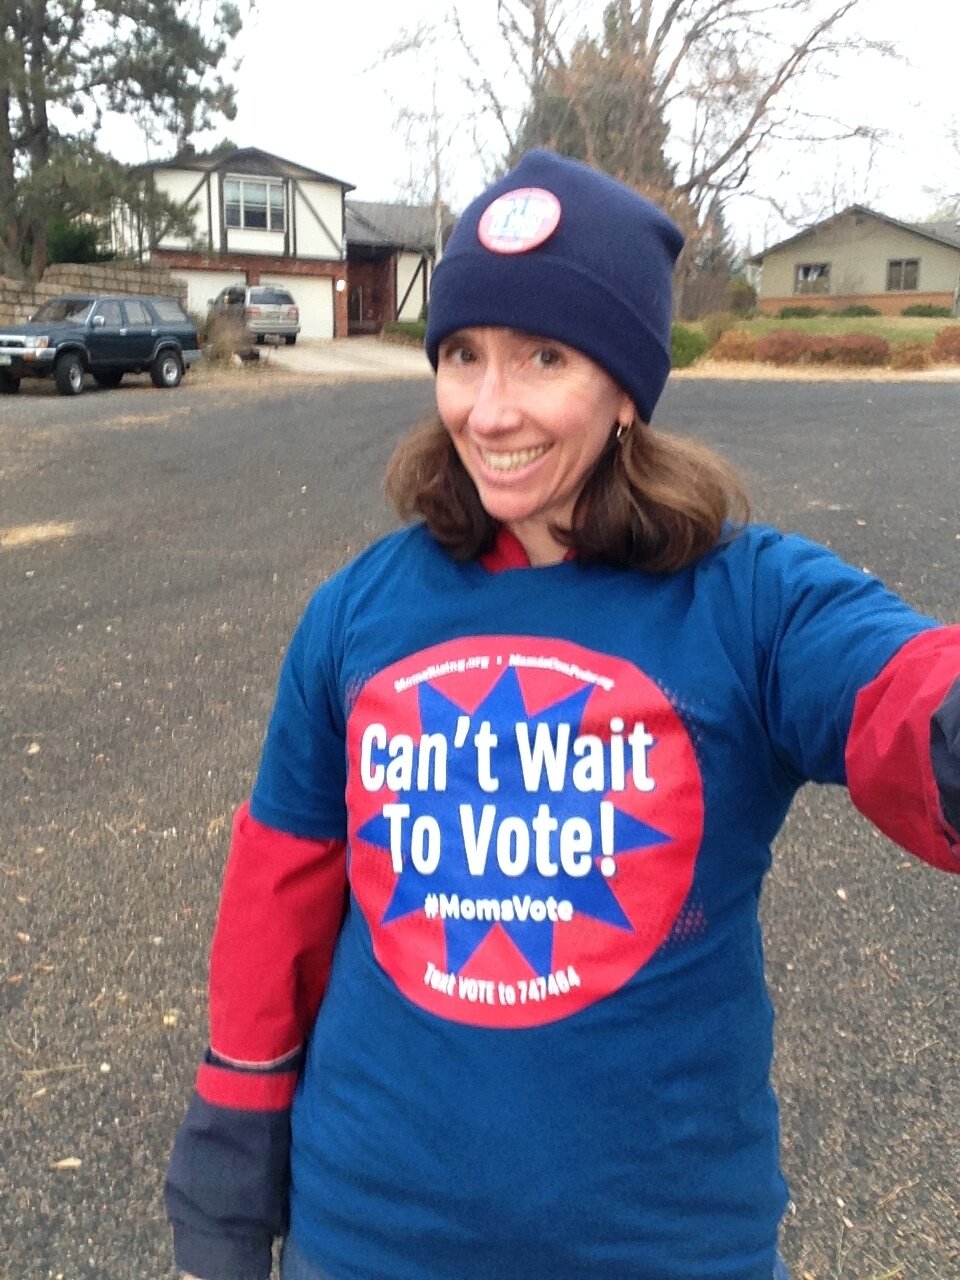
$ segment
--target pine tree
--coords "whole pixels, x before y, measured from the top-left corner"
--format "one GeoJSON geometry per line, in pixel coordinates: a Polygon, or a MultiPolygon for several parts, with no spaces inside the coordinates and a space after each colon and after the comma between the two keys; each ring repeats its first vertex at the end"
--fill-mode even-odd
{"type": "Polygon", "coordinates": [[[122,170],[96,147],[103,116],[109,112],[133,114],[152,137],[166,132],[180,146],[217,116],[234,117],[234,92],[217,71],[229,44],[241,28],[238,7],[223,0],[199,0],[190,13],[176,0],[0,0],[0,274],[40,276],[46,264],[48,228],[52,219],[102,215],[123,180],[122,170]]]}

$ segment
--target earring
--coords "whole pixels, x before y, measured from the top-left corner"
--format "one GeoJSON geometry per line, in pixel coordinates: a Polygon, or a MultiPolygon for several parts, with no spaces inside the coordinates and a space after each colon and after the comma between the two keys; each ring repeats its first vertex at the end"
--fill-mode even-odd
{"type": "Polygon", "coordinates": [[[615,438],[618,443],[622,442],[630,427],[630,423],[619,422],[617,428],[615,438]]]}

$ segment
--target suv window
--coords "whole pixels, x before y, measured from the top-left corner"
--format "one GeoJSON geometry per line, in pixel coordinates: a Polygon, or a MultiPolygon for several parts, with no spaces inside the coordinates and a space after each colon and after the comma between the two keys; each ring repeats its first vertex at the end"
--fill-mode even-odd
{"type": "Polygon", "coordinates": [[[114,301],[100,302],[97,306],[94,314],[103,317],[106,326],[115,326],[119,327],[122,323],[121,311],[119,303],[114,301]]]}
{"type": "Polygon", "coordinates": [[[92,298],[57,298],[44,303],[34,314],[34,320],[53,322],[68,320],[74,321],[79,323],[84,321],[92,305],[92,298]]]}
{"type": "Polygon", "coordinates": [[[158,318],[162,321],[180,323],[190,320],[177,299],[168,297],[158,297],[151,300],[151,304],[158,318]]]}
{"type": "Polygon", "coordinates": [[[126,300],[123,305],[128,324],[137,325],[147,325],[152,324],[152,318],[143,303],[138,300],[126,300]]]}
{"type": "Polygon", "coordinates": [[[254,304],[281,305],[294,305],[294,300],[290,293],[280,288],[264,287],[250,288],[249,295],[249,301],[254,304]]]}

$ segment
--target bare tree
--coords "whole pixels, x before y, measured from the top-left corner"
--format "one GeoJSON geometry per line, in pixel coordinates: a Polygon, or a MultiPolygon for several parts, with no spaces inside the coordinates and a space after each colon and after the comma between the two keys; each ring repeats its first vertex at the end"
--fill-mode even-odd
{"type": "Polygon", "coordinates": [[[433,251],[435,264],[440,262],[443,251],[444,231],[449,219],[449,207],[447,196],[454,132],[445,123],[439,109],[437,78],[434,74],[431,83],[430,105],[424,110],[417,110],[407,107],[401,108],[397,117],[397,126],[404,132],[410,163],[409,176],[406,185],[406,192],[413,200],[430,206],[433,220],[433,251]]]}
{"type": "Polygon", "coordinates": [[[930,198],[933,203],[933,210],[923,221],[953,221],[960,228],[960,120],[954,119],[947,128],[948,144],[945,150],[948,157],[952,156],[952,165],[948,162],[938,184],[924,188],[924,194],[930,198]]]}
{"type": "MultiPolygon", "coordinates": [[[[664,205],[682,226],[692,247],[684,259],[688,270],[710,209],[748,188],[755,157],[762,148],[821,144],[870,135],[871,129],[823,117],[803,107],[799,91],[816,76],[826,76],[841,51],[869,49],[890,55],[889,46],[846,31],[844,21],[860,0],[615,0],[605,6],[601,33],[592,35],[582,26],[583,7],[570,0],[497,0],[497,24],[522,105],[513,106],[508,85],[492,76],[487,62],[467,36],[455,5],[451,21],[468,69],[463,81],[476,102],[484,105],[509,159],[530,145],[552,145],[607,170],[664,205]]],[[[681,293],[685,268],[678,275],[681,293]]]]}
{"type": "Polygon", "coordinates": [[[417,107],[407,104],[398,109],[396,123],[404,135],[410,166],[405,192],[414,201],[430,204],[433,216],[434,262],[438,264],[442,256],[444,233],[450,214],[449,192],[454,165],[453,144],[462,123],[446,119],[440,108],[440,67],[436,53],[440,32],[433,23],[422,22],[416,28],[402,30],[396,40],[384,50],[374,65],[379,66],[398,59],[406,62],[415,58],[422,77],[425,56],[430,59],[430,102],[417,107]]]}

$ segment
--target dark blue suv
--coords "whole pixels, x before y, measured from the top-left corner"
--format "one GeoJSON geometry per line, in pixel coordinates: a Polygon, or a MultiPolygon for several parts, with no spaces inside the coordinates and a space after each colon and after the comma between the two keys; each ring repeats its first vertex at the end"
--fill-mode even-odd
{"type": "Polygon", "coordinates": [[[102,387],[117,387],[125,373],[148,371],[155,386],[166,389],[178,386],[185,369],[201,358],[196,327],[176,297],[68,295],[45,302],[29,321],[0,327],[0,394],[16,394],[22,378],[52,376],[60,394],[75,395],[82,393],[86,372],[102,387]]]}

